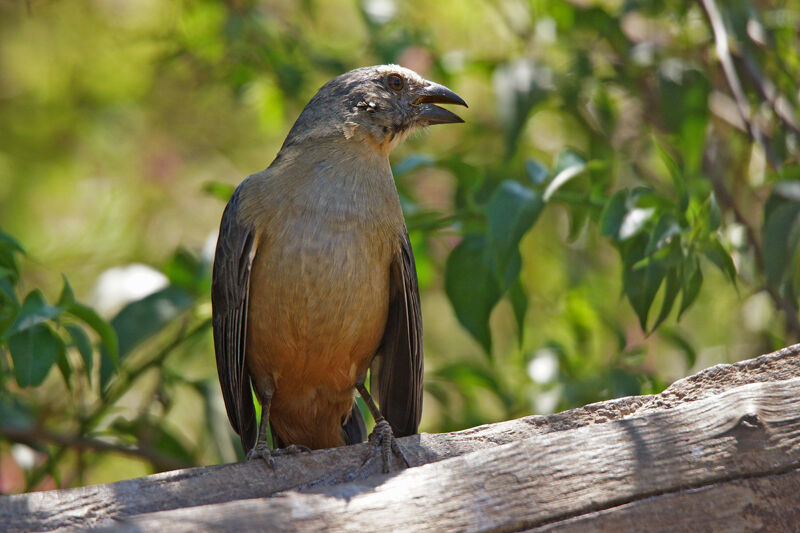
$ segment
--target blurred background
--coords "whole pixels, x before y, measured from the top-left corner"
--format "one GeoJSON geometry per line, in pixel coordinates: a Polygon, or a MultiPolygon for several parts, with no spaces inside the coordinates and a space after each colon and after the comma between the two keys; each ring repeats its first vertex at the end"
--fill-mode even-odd
{"type": "Polygon", "coordinates": [[[422,431],[442,432],[533,414],[544,414],[614,397],[658,392],[675,379],[714,364],[745,359],[796,342],[800,336],[797,308],[800,178],[798,104],[800,7],[797,1],[499,0],[306,0],[298,2],[260,0],[84,0],[0,0],[0,493],[11,493],[114,481],[168,469],[238,460],[243,454],[229,426],[217,382],[210,326],[210,268],[221,211],[237,183],[270,163],[303,106],[323,83],[350,68],[396,62],[453,89],[469,103],[462,125],[433,128],[412,137],[391,156],[415,253],[422,294],[426,373],[422,431]]]}

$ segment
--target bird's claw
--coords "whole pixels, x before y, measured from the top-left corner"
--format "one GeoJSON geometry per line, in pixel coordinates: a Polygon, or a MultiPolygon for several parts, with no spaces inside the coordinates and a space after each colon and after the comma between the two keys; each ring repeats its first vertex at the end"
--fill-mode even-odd
{"type": "Polygon", "coordinates": [[[260,458],[264,460],[270,468],[274,471],[276,470],[274,457],[277,457],[287,455],[294,455],[299,453],[312,452],[307,446],[293,444],[280,449],[270,450],[269,446],[265,443],[258,443],[246,454],[246,460],[248,461],[260,458]]]}
{"type": "Polygon", "coordinates": [[[263,459],[272,470],[275,471],[275,462],[272,456],[273,453],[266,442],[257,442],[255,446],[246,454],[245,460],[249,461],[257,459],[263,459]]]}
{"type": "Polygon", "coordinates": [[[311,449],[304,445],[300,445],[292,444],[285,447],[276,449],[272,451],[273,456],[292,455],[303,453],[310,453],[311,449]]]}
{"type": "Polygon", "coordinates": [[[390,469],[390,454],[393,454],[400,459],[404,463],[406,467],[411,467],[403,452],[399,446],[388,422],[384,419],[377,422],[373,430],[368,439],[370,446],[370,451],[365,463],[370,459],[376,449],[380,449],[383,467],[382,468],[383,473],[389,473],[390,469]]]}

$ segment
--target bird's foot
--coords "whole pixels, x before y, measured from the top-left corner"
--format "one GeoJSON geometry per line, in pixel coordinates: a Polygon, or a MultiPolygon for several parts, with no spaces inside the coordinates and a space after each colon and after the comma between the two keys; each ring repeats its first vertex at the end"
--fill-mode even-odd
{"type": "Polygon", "coordinates": [[[270,468],[275,472],[275,462],[273,457],[273,453],[266,442],[259,442],[246,454],[245,460],[249,461],[257,459],[263,459],[270,468]]]}
{"type": "Polygon", "coordinates": [[[310,453],[311,449],[304,445],[300,445],[292,444],[285,447],[272,450],[272,455],[275,456],[289,455],[293,455],[301,453],[310,453]]]}
{"type": "Polygon", "coordinates": [[[394,436],[389,423],[384,419],[378,421],[368,439],[370,447],[370,451],[365,463],[372,457],[376,450],[380,451],[383,465],[382,471],[387,474],[390,470],[390,453],[398,457],[407,467],[411,467],[409,463],[398,444],[397,440],[394,436]]]}
{"type": "Polygon", "coordinates": [[[270,450],[269,446],[265,443],[258,443],[247,453],[246,458],[247,461],[260,458],[264,460],[273,471],[276,469],[275,464],[274,457],[297,454],[312,451],[306,446],[293,444],[280,449],[270,450]]]}

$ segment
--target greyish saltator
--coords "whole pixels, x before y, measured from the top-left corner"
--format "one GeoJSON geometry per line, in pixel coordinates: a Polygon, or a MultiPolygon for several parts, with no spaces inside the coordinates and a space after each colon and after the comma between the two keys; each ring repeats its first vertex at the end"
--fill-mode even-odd
{"type": "Polygon", "coordinates": [[[223,212],[214,263],[212,288],[213,328],[218,373],[228,416],[249,458],[261,457],[274,467],[266,432],[269,421],[276,449],[324,448],[364,441],[366,430],[352,390],[360,392],[377,423],[369,440],[381,449],[384,471],[388,471],[390,450],[404,459],[393,438],[417,433],[422,407],[423,356],[421,310],[413,255],[388,155],[410,132],[427,125],[464,122],[460,117],[434,104],[441,103],[467,105],[455,92],[394,64],[354,69],[327,82],[308,103],[293,126],[276,157],[267,169],[247,177],[237,188],[223,212]],[[251,386],[262,406],[261,422],[257,430],[251,386]],[[377,394],[379,409],[364,385],[368,368],[372,394],[377,394]]]}

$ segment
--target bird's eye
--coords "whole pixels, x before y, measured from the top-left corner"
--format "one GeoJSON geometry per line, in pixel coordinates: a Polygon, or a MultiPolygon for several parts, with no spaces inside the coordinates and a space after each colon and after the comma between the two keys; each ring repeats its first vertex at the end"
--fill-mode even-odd
{"type": "Polygon", "coordinates": [[[387,78],[387,82],[389,87],[394,91],[398,91],[402,90],[404,86],[404,82],[401,76],[394,74],[390,74],[387,78]]]}

